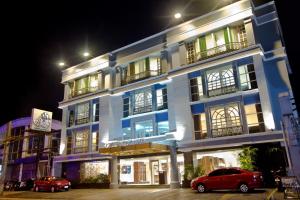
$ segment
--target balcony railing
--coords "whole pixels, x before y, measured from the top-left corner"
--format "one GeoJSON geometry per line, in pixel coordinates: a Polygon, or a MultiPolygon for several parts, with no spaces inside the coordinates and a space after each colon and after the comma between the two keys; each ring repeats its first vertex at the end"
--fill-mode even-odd
{"type": "Polygon", "coordinates": [[[187,57],[187,63],[190,64],[195,62],[198,61],[210,58],[211,57],[223,54],[245,48],[248,46],[247,42],[234,42],[225,44],[212,48],[208,49],[205,51],[199,52],[194,54],[187,57]]]}
{"type": "Polygon", "coordinates": [[[89,122],[89,118],[87,117],[88,118],[84,118],[76,119],[76,125],[84,124],[89,122]]]}
{"type": "Polygon", "coordinates": [[[84,153],[88,152],[88,147],[86,146],[84,147],[75,147],[73,150],[73,151],[75,154],[78,153],[84,153]]]}
{"type": "Polygon", "coordinates": [[[69,96],[70,98],[78,96],[89,93],[94,92],[99,88],[97,87],[89,87],[80,89],[72,90],[71,91],[71,92],[69,96]]]}
{"type": "Polygon", "coordinates": [[[228,127],[212,129],[212,136],[213,138],[218,137],[230,136],[239,135],[243,133],[243,129],[242,126],[231,126],[233,127],[228,127]]]}
{"type": "Polygon", "coordinates": [[[124,85],[140,80],[145,79],[149,77],[153,77],[157,76],[161,74],[160,70],[148,70],[150,71],[146,71],[135,74],[129,76],[125,76],[127,77],[121,81],[121,84],[124,85]]]}
{"type": "Polygon", "coordinates": [[[133,114],[137,114],[141,113],[150,112],[152,111],[152,105],[145,105],[147,106],[139,107],[134,107],[133,110],[133,114]]]}

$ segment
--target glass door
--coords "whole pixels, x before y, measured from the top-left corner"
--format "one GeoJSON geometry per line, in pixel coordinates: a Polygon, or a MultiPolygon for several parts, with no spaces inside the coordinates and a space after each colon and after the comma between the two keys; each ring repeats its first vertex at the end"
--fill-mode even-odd
{"type": "Polygon", "coordinates": [[[152,184],[159,184],[159,162],[157,161],[151,161],[151,178],[152,184]]]}

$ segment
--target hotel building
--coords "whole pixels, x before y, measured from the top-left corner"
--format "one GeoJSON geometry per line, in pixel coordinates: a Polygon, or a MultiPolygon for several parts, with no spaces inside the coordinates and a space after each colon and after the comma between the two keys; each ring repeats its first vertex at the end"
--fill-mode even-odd
{"type": "Polygon", "coordinates": [[[206,172],[221,167],[240,166],[238,155],[245,145],[264,143],[276,143],[284,147],[284,141],[281,123],[281,112],[278,95],[283,92],[288,92],[292,97],[292,92],[289,77],[291,70],[288,62],[274,1],[255,7],[250,0],[241,0],[131,44],[64,70],[62,76],[62,82],[65,88],[64,98],[58,105],[63,111],[60,156],[55,157],[53,174],[60,176],[64,173],[72,182],[81,182],[85,179],[101,173],[110,174],[112,188],[122,184],[169,184],[173,188],[178,187],[187,164],[200,165],[206,172]]]}

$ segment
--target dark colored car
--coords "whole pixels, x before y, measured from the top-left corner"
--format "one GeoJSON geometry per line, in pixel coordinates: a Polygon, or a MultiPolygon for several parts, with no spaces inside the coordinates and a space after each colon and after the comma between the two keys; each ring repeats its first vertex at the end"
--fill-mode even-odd
{"type": "Polygon", "coordinates": [[[218,169],[211,172],[206,176],[199,177],[192,180],[191,185],[192,189],[202,193],[203,192],[211,190],[227,189],[234,190],[239,190],[244,193],[248,192],[249,190],[253,190],[253,189],[262,187],[263,182],[263,178],[261,172],[253,172],[246,170],[245,170],[238,168],[220,168],[222,169],[218,169]]]}
{"type": "Polygon", "coordinates": [[[44,191],[49,191],[53,192],[63,190],[67,191],[70,189],[71,183],[67,180],[66,179],[52,176],[46,176],[48,177],[43,177],[40,179],[35,181],[34,184],[34,191],[38,192],[39,191],[43,190],[44,191]]]}

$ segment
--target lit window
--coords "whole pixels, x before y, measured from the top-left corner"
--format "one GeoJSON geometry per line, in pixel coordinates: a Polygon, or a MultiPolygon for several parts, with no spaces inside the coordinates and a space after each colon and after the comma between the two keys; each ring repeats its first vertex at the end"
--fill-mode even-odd
{"type": "Polygon", "coordinates": [[[75,144],[74,153],[80,153],[87,152],[88,150],[88,137],[89,131],[87,130],[82,130],[84,131],[79,131],[74,133],[75,137],[75,144]]]}
{"type": "Polygon", "coordinates": [[[230,104],[223,107],[219,106],[210,108],[211,122],[212,137],[220,137],[224,136],[237,135],[242,133],[242,128],[241,124],[240,113],[238,104],[230,104]]]}
{"type": "Polygon", "coordinates": [[[98,88],[98,74],[90,76],[89,90],[92,91],[96,91],[98,88]]]}
{"type": "Polygon", "coordinates": [[[151,57],[149,58],[150,68],[150,75],[152,76],[156,76],[160,74],[161,66],[160,62],[160,58],[158,57],[151,57]]]}
{"type": "Polygon", "coordinates": [[[203,77],[199,76],[198,77],[190,79],[190,85],[191,95],[192,101],[196,101],[200,100],[200,99],[203,95],[203,93],[202,78],[203,77]]]}
{"type": "Polygon", "coordinates": [[[157,110],[166,109],[168,105],[167,102],[167,89],[165,88],[161,89],[156,90],[157,107],[157,110]]]}
{"type": "Polygon", "coordinates": [[[153,124],[152,120],[148,120],[146,121],[136,122],[135,125],[135,130],[136,138],[150,137],[153,136],[153,124]]]}
{"type": "Polygon", "coordinates": [[[208,95],[211,96],[215,96],[223,94],[231,93],[236,91],[235,86],[235,82],[234,75],[233,71],[232,66],[225,66],[227,67],[223,67],[212,70],[207,71],[206,75],[207,77],[208,95]]]}
{"type": "Polygon", "coordinates": [[[249,105],[245,105],[244,107],[247,121],[249,132],[249,133],[264,132],[265,130],[263,115],[262,113],[261,106],[260,104],[251,104],[249,105]]]}
{"type": "Polygon", "coordinates": [[[207,133],[206,118],[205,113],[200,113],[202,114],[193,115],[194,124],[194,128],[195,138],[196,140],[201,139],[205,139],[207,137],[207,133]]]}
{"type": "Polygon", "coordinates": [[[163,122],[159,122],[157,123],[158,129],[158,135],[162,135],[169,132],[169,122],[167,121],[161,121],[163,122]]]}
{"type": "Polygon", "coordinates": [[[142,113],[152,111],[152,92],[150,88],[149,89],[136,91],[134,95],[134,111],[133,109],[134,114],[142,113]]]}
{"type": "Polygon", "coordinates": [[[84,103],[86,104],[81,104],[77,106],[76,124],[81,124],[88,123],[89,121],[89,103],[84,103]]]}
{"type": "Polygon", "coordinates": [[[92,151],[97,151],[98,145],[98,132],[93,132],[92,135],[92,151]]]}
{"type": "Polygon", "coordinates": [[[98,103],[94,103],[93,106],[93,121],[96,122],[94,121],[99,121],[99,103],[97,102],[98,103]]]}
{"type": "Polygon", "coordinates": [[[239,66],[238,69],[239,76],[240,82],[240,86],[241,90],[249,90],[257,88],[256,75],[255,76],[254,65],[252,64],[248,65],[239,66]]]}

